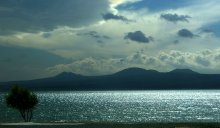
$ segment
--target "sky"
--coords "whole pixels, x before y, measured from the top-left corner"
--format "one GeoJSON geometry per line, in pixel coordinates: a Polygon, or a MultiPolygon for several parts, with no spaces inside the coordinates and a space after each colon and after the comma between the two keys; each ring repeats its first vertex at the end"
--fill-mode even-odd
{"type": "Polygon", "coordinates": [[[0,0],[0,81],[7,81],[35,79],[53,76],[62,72],[71,72],[83,75],[92,76],[111,74],[130,67],[136,67],[156,70],[162,72],[167,72],[176,69],[190,69],[197,72],[207,74],[220,74],[220,0],[88,0],[0,0]]]}

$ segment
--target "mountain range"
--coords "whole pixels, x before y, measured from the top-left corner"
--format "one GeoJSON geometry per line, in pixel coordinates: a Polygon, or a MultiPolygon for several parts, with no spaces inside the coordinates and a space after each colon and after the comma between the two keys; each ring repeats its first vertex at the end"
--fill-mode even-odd
{"type": "Polygon", "coordinates": [[[166,73],[153,70],[147,70],[139,68],[129,68],[110,75],[98,76],[84,76],[68,72],[64,72],[53,77],[41,79],[34,80],[20,81],[4,82],[0,83],[0,90],[8,90],[11,86],[16,84],[24,86],[29,89],[43,91],[47,90],[51,91],[68,90],[161,90],[192,89],[220,89],[220,74],[200,74],[191,70],[187,69],[177,69],[166,73]]]}

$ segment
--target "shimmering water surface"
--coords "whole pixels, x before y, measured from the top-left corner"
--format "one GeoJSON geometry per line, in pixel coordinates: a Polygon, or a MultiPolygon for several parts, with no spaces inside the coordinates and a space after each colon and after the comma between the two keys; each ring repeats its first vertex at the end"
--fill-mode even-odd
{"type": "MultiPolygon", "coordinates": [[[[150,122],[154,121],[159,122],[220,122],[220,90],[213,90],[211,91],[208,90],[204,91],[117,91],[95,92],[38,92],[37,94],[39,98],[39,103],[36,110],[34,112],[34,117],[33,121],[38,122],[82,122],[86,121],[101,122],[150,122]]],[[[4,93],[0,93],[0,122],[10,122],[21,121],[20,115],[15,111],[6,107],[4,99],[4,93]]]]}

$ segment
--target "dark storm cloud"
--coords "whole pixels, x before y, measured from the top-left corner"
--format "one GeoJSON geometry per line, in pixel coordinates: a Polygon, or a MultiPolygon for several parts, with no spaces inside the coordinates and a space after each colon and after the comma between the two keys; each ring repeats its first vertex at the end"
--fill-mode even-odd
{"type": "Polygon", "coordinates": [[[199,34],[207,34],[212,36],[216,36],[215,30],[214,32],[212,29],[202,28],[199,30],[199,34]]]}
{"type": "Polygon", "coordinates": [[[192,32],[187,29],[182,29],[180,30],[179,30],[177,34],[181,37],[188,38],[193,38],[195,36],[192,32]]]}
{"type": "Polygon", "coordinates": [[[52,30],[58,27],[63,26],[77,27],[90,24],[99,20],[102,18],[99,14],[106,13],[109,7],[108,0],[94,0],[90,2],[87,0],[0,0],[0,34],[8,34],[16,32],[29,32],[48,31],[52,30]]]}
{"type": "Polygon", "coordinates": [[[126,35],[124,38],[125,39],[129,39],[133,41],[139,42],[140,43],[148,43],[154,39],[151,37],[146,37],[146,36],[143,32],[139,31],[135,31],[137,32],[130,32],[127,34],[126,35]]]}
{"type": "Polygon", "coordinates": [[[160,18],[163,19],[167,20],[167,21],[176,23],[179,22],[189,22],[189,20],[187,19],[191,18],[191,17],[187,15],[183,15],[171,14],[167,13],[169,14],[161,14],[160,18]]]}
{"type": "Polygon", "coordinates": [[[105,35],[101,37],[105,38],[103,39],[111,39],[111,37],[105,35]]]}
{"type": "Polygon", "coordinates": [[[220,21],[213,23],[203,26],[203,29],[207,29],[212,31],[212,33],[216,35],[218,37],[220,37],[220,21]]]}
{"type": "Polygon", "coordinates": [[[87,35],[91,37],[99,39],[100,38],[102,37],[97,33],[99,32],[93,31],[89,31],[88,33],[84,33],[84,35],[87,35]]]}
{"type": "Polygon", "coordinates": [[[123,16],[117,15],[111,13],[107,13],[102,15],[103,19],[107,21],[108,20],[120,20],[126,22],[130,22],[132,21],[123,16]]]}
{"type": "Polygon", "coordinates": [[[106,41],[104,40],[109,40],[112,38],[106,35],[103,35],[99,33],[96,31],[88,31],[90,32],[80,33],[76,34],[79,36],[85,36],[95,39],[97,43],[103,43],[106,41]]]}
{"type": "Polygon", "coordinates": [[[76,34],[79,36],[87,36],[98,39],[107,39],[108,40],[112,38],[106,35],[103,35],[99,33],[96,31],[88,31],[90,32],[80,33],[76,34]]]}
{"type": "Polygon", "coordinates": [[[52,35],[52,34],[48,32],[44,32],[42,35],[42,37],[47,38],[51,37],[52,35]]]}
{"type": "Polygon", "coordinates": [[[177,40],[174,40],[173,43],[175,44],[177,44],[181,41],[177,40]]]}
{"type": "Polygon", "coordinates": [[[200,32],[209,33],[214,33],[214,31],[210,29],[204,29],[200,32]]]}

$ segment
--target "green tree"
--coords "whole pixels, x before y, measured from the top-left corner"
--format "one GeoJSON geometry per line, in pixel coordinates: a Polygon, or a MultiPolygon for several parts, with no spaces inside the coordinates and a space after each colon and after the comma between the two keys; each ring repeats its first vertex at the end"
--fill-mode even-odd
{"type": "Polygon", "coordinates": [[[18,86],[13,86],[11,90],[6,96],[6,104],[10,107],[18,110],[20,113],[25,122],[30,122],[33,116],[33,110],[38,103],[38,101],[37,97],[34,93],[29,91],[28,89],[18,86]]]}

